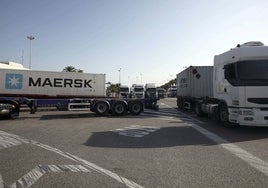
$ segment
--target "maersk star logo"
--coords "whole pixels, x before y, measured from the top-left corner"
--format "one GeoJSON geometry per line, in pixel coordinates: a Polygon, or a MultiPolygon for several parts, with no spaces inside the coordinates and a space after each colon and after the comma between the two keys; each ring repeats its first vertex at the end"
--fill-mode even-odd
{"type": "Polygon", "coordinates": [[[5,85],[6,89],[22,89],[23,77],[23,75],[21,74],[6,74],[6,76],[5,85]]]}

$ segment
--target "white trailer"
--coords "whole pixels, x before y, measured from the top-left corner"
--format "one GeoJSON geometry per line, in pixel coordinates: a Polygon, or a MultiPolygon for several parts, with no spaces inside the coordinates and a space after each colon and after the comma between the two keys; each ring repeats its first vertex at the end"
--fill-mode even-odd
{"type": "Polygon", "coordinates": [[[0,95],[11,96],[20,96],[36,98],[45,97],[105,97],[105,74],[78,73],[74,72],[53,72],[45,71],[23,70],[18,70],[0,69],[0,95]]]}
{"type": "Polygon", "coordinates": [[[191,67],[177,75],[177,103],[179,108],[184,108],[194,110],[199,116],[208,115],[217,118],[224,126],[232,126],[236,124],[246,126],[263,126],[268,127],[268,47],[259,42],[251,42],[239,45],[235,48],[214,57],[214,66],[209,68],[207,67],[200,68],[196,67],[191,67]],[[200,69],[208,69],[207,73],[200,69]]]}
{"type": "Polygon", "coordinates": [[[0,68],[0,113],[7,113],[12,116],[18,115],[20,108],[20,103],[26,103],[30,108],[32,113],[36,112],[37,107],[44,106],[55,106],[59,109],[78,110],[90,110],[100,115],[104,115],[109,112],[115,115],[122,115],[129,111],[132,114],[136,115],[141,113],[143,109],[144,101],[137,99],[106,98],[105,91],[105,74],[80,73],[64,72],[37,71],[31,70],[25,70],[3,69],[0,68]]]}

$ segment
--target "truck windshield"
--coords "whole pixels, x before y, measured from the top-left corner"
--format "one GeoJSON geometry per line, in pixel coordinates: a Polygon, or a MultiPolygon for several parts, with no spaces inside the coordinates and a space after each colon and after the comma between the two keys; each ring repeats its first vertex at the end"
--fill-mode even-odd
{"type": "Polygon", "coordinates": [[[120,88],[120,92],[129,92],[129,89],[127,88],[120,88]]]}
{"type": "Polygon", "coordinates": [[[143,92],[145,90],[142,88],[134,88],[134,91],[137,92],[143,92]]]}
{"type": "Polygon", "coordinates": [[[153,93],[154,92],[155,93],[156,92],[156,88],[148,88],[147,91],[153,93]]]}
{"type": "Polygon", "coordinates": [[[238,77],[241,81],[244,80],[248,80],[255,81],[253,80],[259,81],[264,80],[268,81],[268,60],[258,60],[254,61],[242,61],[237,63],[237,71],[238,77]]]}
{"type": "Polygon", "coordinates": [[[242,61],[226,65],[224,68],[225,70],[225,77],[231,85],[236,86],[268,86],[268,60],[253,60],[249,61],[242,61]]]}

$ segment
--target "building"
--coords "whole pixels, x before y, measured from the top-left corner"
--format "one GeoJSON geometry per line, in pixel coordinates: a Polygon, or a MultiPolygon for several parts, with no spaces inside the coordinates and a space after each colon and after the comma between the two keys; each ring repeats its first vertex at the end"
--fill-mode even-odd
{"type": "Polygon", "coordinates": [[[0,69],[23,69],[28,70],[28,68],[24,68],[22,64],[17,63],[9,61],[0,61],[0,69]]]}

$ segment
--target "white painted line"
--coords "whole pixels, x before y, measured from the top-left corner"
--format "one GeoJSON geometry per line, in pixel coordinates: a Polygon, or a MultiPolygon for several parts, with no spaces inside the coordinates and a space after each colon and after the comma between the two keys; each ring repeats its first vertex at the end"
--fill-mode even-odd
{"type": "Polygon", "coordinates": [[[179,111],[170,106],[163,103],[163,105],[169,108],[174,112],[170,112],[170,113],[166,111],[167,112],[160,112],[150,111],[144,112],[143,116],[147,116],[148,113],[151,117],[156,117],[160,119],[162,119],[164,120],[168,118],[173,119],[178,119],[184,121],[193,121],[197,122],[201,124],[204,124],[204,122],[194,118],[187,114],[179,111]],[[183,117],[179,116],[181,115],[185,116],[183,117]]]}
{"type": "Polygon", "coordinates": [[[60,155],[76,162],[80,162],[81,163],[87,167],[97,172],[110,177],[119,182],[123,184],[128,187],[133,188],[141,188],[143,187],[134,182],[116,174],[110,171],[96,165],[90,162],[78,157],[73,155],[66,152],[64,152],[56,148],[51,147],[47,145],[39,143],[35,142],[37,143],[31,143],[37,146],[41,147],[45,149],[56,153],[60,155]]]}
{"type": "Polygon", "coordinates": [[[165,118],[174,119],[176,118],[173,116],[166,116],[154,114],[148,114],[142,114],[142,116],[146,116],[147,117],[148,115],[151,117],[148,117],[148,118],[153,117],[165,118]]]}
{"type": "Polygon", "coordinates": [[[128,129],[118,132],[120,133],[124,132],[125,133],[130,133],[143,135],[147,135],[150,133],[145,131],[146,130],[132,129],[128,129]]]}
{"type": "Polygon", "coordinates": [[[43,176],[46,172],[38,166],[36,167],[28,173],[26,174],[21,178],[14,183],[9,187],[13,188],[20,188],[29,187],[33,185],[37,180],[43,176]]]}
{"type": "Polygon", "coordinates": [[[158,120],[171,121],[175,121],[179,123],[184,122],[180,119],[170,118],[164,118],[154,117],[149,118],[152,119],[158,120]]]}
{"type": "MultiPolygon", "coordinates": [[[[187,124],[192,127],[202,134],[222,147],[228,151],[254,168],[265,175],[268,176],[268,163],[250,153],[234,144],[233,144],[228,141],[209,131],[193,123],[191,124],[187,124]]],[[[165,105],[171,108],[173,108],[167,105],[165,105]]],[[[196,119],[192,118],[193,119],[196,121],[196,119]]]]}
{"type": "Polygon", "coordinates": [[[268,176],[268,163],[255,156],[239,147],[237,145],[229,143],[228,141],[223,139],[215,134],[197,125],[193,124],[191,124],[191,126],[204,135],[221,146],[227,150],[231,153],[247,163],[253,167],[267,176],[268,176]]]}
{"type": "Polygon", "coordinates": [[[140,138],[150,134],[151,133],[152,133],[160,129],[159,127],[144,126],[138,125],[130,125],[130,126],[122,128],[122,129],[111,130],[111,132],[114,132],[119,134],[119,135],[131,137],[140,138]]]}
{"type": "Polygon", "coordinates": [[[26,174],[21,178],[15,182],[9,187],[14,188],[24,188],[29,187],[31,186],[41,178],[44,174],[52,172],[52,173],[65,172],[80,172],[87,173],[92,172],[81,165],[39,165],[26,174]]]}
{"type": "Polygon", "coordinates": [[[0,188],[4,188],[4,184],[1,173],[0,175],[0,188]]]}
{"type": "Polygon", "coordinates": [[[20,145],[24,143],[29,143],[31,142],[27,139],[24,139],[19,137],[15,135],[10,134],[2,131],[0,131],[0,149],[2,149],[11,147],[20,145]]]}
{"type": "Polygon", "coordinates": [[[161,104],[172,109],[174,109],[174,108],[164,103],[161,104]]]}
{"type": "Polygon", "coordinates": [[[138,134],[133,134],[121,132],[118,133],[118,134],[123,136],[132,137],[139,138],[144,137],[144,135],[138,134]]]}
{"type": "MultiPolygon", "coordinates": [[[[120,183],[124,184],[126,187],[133,188],[141,188],[143,187],[134,182],[122,176],[117,175],[117,174],[103,168],[90,162],[71,154],[52,147],[44,144],[42,144],[33,140],[25,139],[13,134],[5,133],[7,132],[0,131],[0,136],[5,136],[5,140],[14,139],[22,143],[32,144],[36,146],[40,147],[44,149],[58,154],[73,161],[78,162],[83,164],[83,166],[101,174],[112,178],[120,183]]],[[[35,167],[38,168],[33,171],[29,172],[31,174],[25,178],[29,178],[33,177],[37,178],[42,176],[42,172],[45,170],[35,167]]],[[[17,182],[18,182],[23,185],[25,184],[21,181],[23,180],[18,180],[16,183],[12,184],[16,187],[17,182]]]]}
{"type": "MultiPolygon", "coordinates": [[[[178,111],[176,110],[178,113],[182,114],[188,118],[199,123],[202,123],[203,125],[204,122],[192,117],[189,115],[180,111],[178,111]]],[[[174,108],[170,106],[165,104],[165,106],[166,106],[175,110],[175,109],[174,108]]]]}
{"type": "Polygon", "coordinates": [[[164,112],[160,111],[162,112],[158,111],[145,111],[144,114],[157,115],[171,116],[174,115],[174,116],[178,115],[178,111],[174,112],[170,112],[166,111],[164,112]]]}

